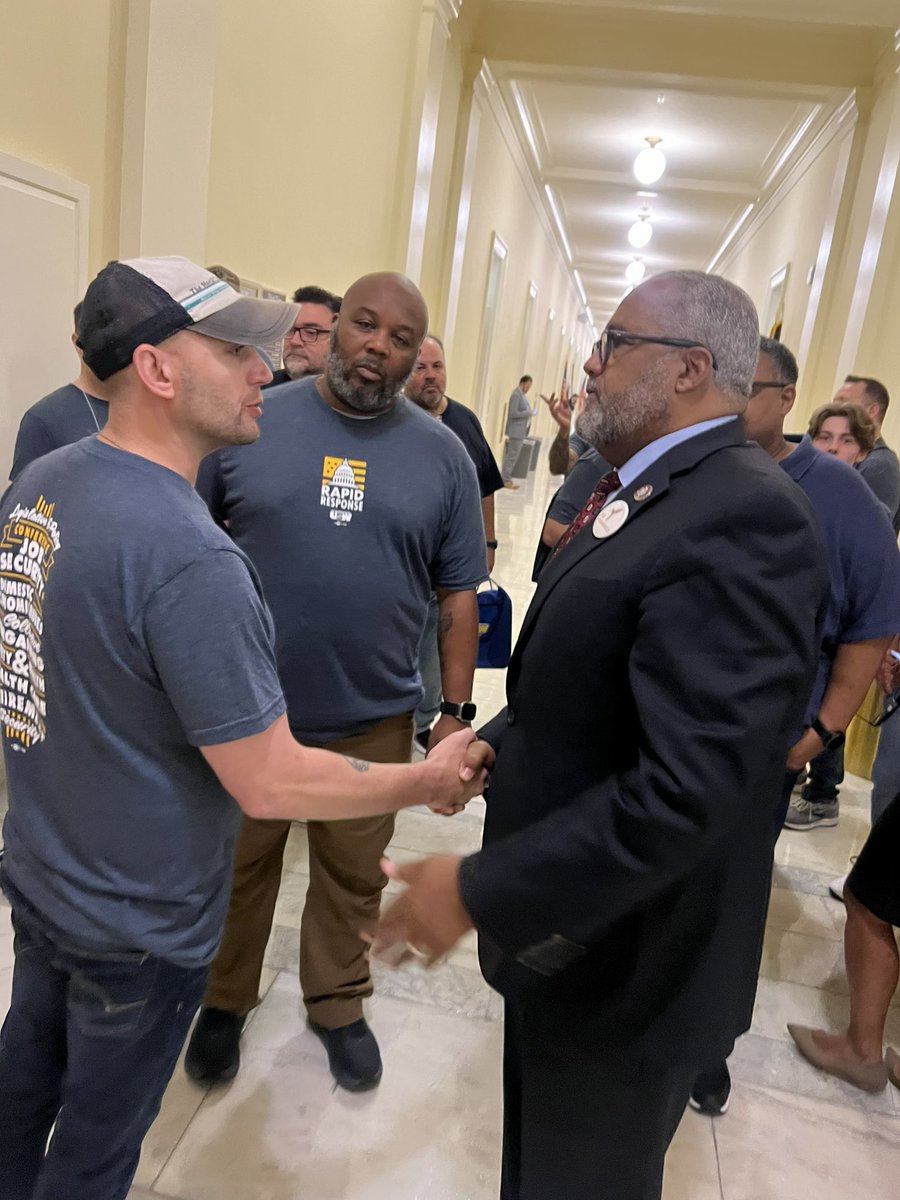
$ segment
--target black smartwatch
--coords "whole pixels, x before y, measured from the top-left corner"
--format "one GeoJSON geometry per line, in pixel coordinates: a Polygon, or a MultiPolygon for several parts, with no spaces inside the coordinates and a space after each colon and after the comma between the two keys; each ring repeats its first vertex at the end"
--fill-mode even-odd
{"type": "Polygon", "coordinates": [[[498,542],[495,540],[487,540],[486,543],[487,548],[495,550],[498,548],[498,542]]]}
{"type": "Polygon", "coordinates": [[[440,713],[443,715],[449,715],[463,722],[470,722],[474,720],[477,712],[477,707],[475,703],[470,701],[459,703],[454,703],[443,701],[440,706],[440,713]]]}
{"type": "Polygon", "coordinates": [[[836,749],[844,745],[845,741],[845,732],[830,732],[821,722],[817,716],[811,723],[812,730],[818,735],[822,742],[825,749],[831,750],[836,749]]]}

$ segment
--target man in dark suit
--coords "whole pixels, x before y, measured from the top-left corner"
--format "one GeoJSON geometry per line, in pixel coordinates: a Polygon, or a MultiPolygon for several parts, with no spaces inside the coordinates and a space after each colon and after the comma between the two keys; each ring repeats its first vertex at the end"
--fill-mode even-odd
{"type": "Polygon", "coordinates": [[[664,1157],[685,1106],[694,1070],[728,1051],[751,1020],[772,868],[772,831],[788,747],[797,736],[815,670],[817,635],[828,583],[823,546],[805,496],[745,434],[740,420],[756,365],[759,321],[749,297],[722,278],[680,271],[651,279],[623,300],[587,363],[588,397],[577,431],[618,470],[600,482],[542,574],[508,672],[508,707],[481,732],[498,753],[490,786],[483,850],[466,858],[439,856],[389,872],[410,885],[374,935],[375,954],[399,946],[434,960],[471,926],[478,928],[483,974],[505,998],[503,1200],[659,1200],[664,1157]]]}

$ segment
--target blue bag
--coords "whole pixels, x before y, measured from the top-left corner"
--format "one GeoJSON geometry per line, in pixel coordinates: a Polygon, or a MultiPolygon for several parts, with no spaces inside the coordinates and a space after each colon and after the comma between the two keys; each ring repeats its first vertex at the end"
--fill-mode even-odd
{"type": "Polygon", "coordinates": [[[478,606],[479,636],[477,668],[505,668],[510,661],[512,645],[512,603],[508,594],[492,580],[488,580],[489,588],[476,594],[478,606]]]}

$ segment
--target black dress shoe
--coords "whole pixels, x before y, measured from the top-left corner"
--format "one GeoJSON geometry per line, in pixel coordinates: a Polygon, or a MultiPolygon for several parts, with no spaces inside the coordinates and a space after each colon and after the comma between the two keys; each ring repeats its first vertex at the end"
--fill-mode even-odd
{"type": "Polygon", "coordinates": [[[720,1066],[697,1076],[691,1090],[689,1101],[691,1108],[705,1115],[714,1116],[724,1115],[728,1108],[731,1088],[731,1078],[726,1062],[720,1066]]]}
{"type": "Polygon", "coordinates": [[[360,1019],[350,1025],[334,1029],[327,1029],[309,1020],[310,1029],[322,1040],[327,1052],[330,1071],[340,1087],[350,1091],[362,1091],[376,1087],[382,1076],[382,1062],[377,1042],[365,1019],[360,1019]]]}
{"type": "Polygon", "coordinates": [[[202,1008],[188,1045],[185,1060],[185,1070],[189,1077],[202,1084],[208,1086],[232,1080],[237,1074],[240,1064],[239,1042],[245,1018],[225,1010],[214,1008],[202,1008]]]}

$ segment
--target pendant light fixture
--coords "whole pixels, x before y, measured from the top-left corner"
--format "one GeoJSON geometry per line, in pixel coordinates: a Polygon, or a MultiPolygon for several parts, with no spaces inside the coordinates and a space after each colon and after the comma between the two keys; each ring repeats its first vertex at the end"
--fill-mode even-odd
{"type": "Polygon", "coordinates": [[[660,179],[666,168],[666,158],[658,146],[662,139],[658,137],[652,136],[644,139],[649,147],[639,152],[634,161],[633,168],[635,176],[639,182],[646,185],[654,183],[660,179]]]}
{"type": "Polygon", "coordinates": [[[634,248],[640,249],[646,246],[652,238],[653,228],[649,219],[649,211],[645,206],[639,212],[637,221],[631,226],[628,232],[628,241],[634,248]]]}
{"type": "Polygon", "coordinates": [[[625,275],[627,282],[634,286],[640,283],[643,279],[646,273],[646,266],[642,257],[636,255],[628,265],[626,269],[625,275]]]}

